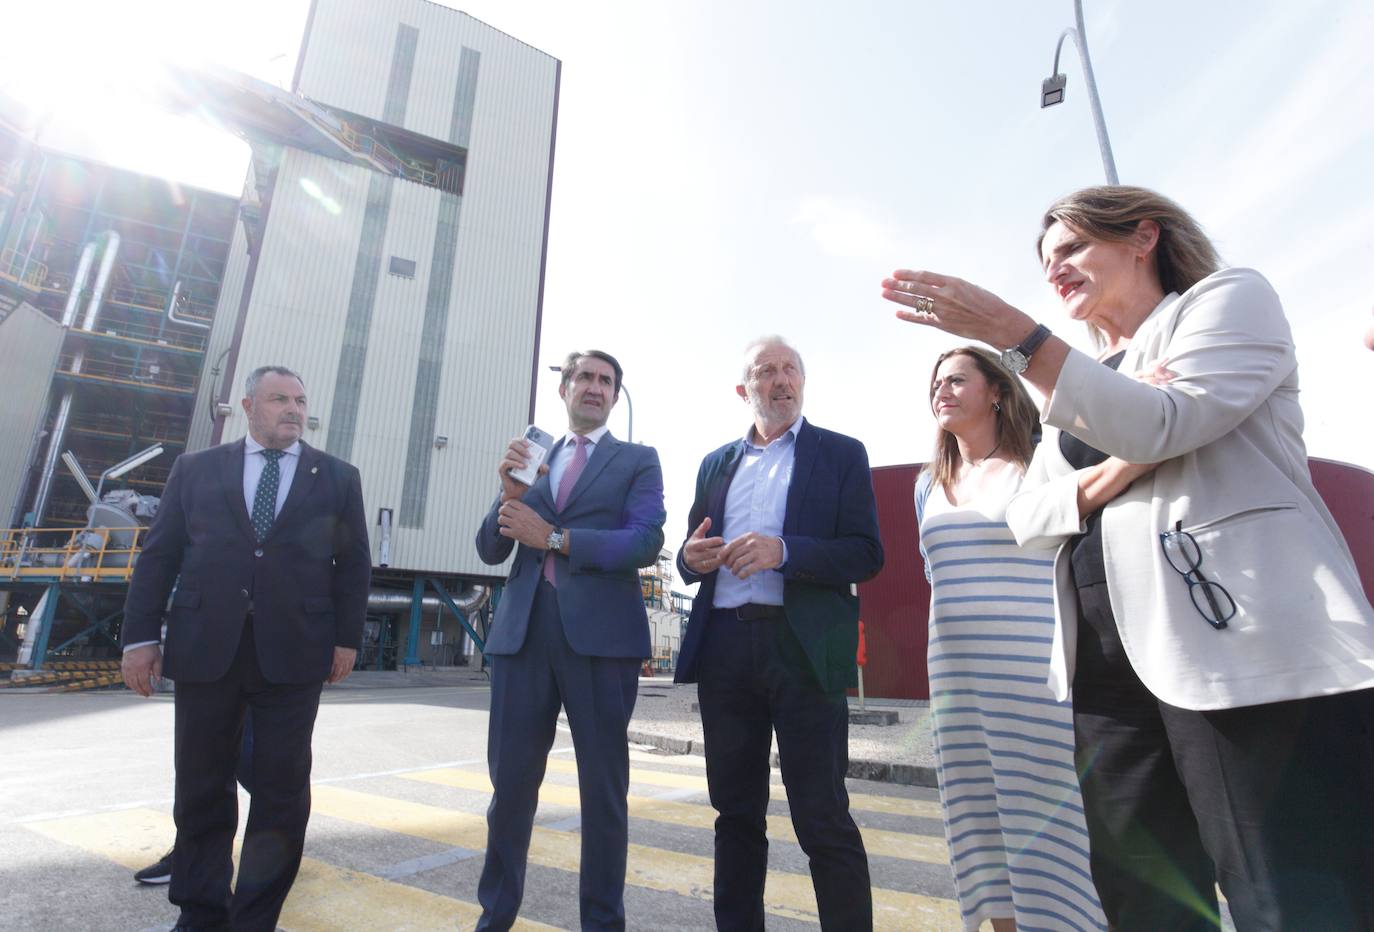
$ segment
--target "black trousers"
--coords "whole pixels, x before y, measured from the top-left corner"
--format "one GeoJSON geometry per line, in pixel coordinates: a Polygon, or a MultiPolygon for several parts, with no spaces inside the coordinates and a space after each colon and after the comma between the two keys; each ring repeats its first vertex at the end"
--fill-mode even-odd
{"type": "Polygon", "coordinates": [[[584,932],[623,932],[626,927],[623,898],[628,848],[627,798],[629,783],[628,725],[637,696],[640,659],[585,656],[573,651],[565,636],[554,588],[541,580],[534,600],[525,642],[516,655],[492,655],[488,758],[493,794],[487,815],[488,843],[477,895],[483,911],[476,928],[481,932],[511,929],[523,898],[527,858],[541,783],[554,737],[560,705],[566,709],[577,762],[581,813],[580,926],[584,932]]]}
{"type": "Polygon", "coordinates": [[[845,779],[848,766],[848,709],[844,691],[826,691],[819,686],[801,647],[784,617],[741,622],[731,610],[712,611],[701,649],[698,690],[711,803],[718,813],[715,825],[714,911],[720,932],[758,932],[764,928],[764,891],[767,868],[766,816],[769,800],[769,763],[772,735],[776,732],[782,774],[797,839],[808,858],[823,931],[830,932],[863,932],[872,928],[872,901],[868,865],[861,835],[850,814],[845,779]]]}
{"type": "Polygon", "coordinates": [[[310,808],[311,743],[322,684],[276,684],[265,681],[258,667],[251,620],[246,624],[234,661],[225,677],[213,683],[177,682],[175,694],[175,746],[176,780],[174,815],[177,827],[169,900],[181,908],[181,922],[210,929],[273,930],[300,865],[310,808]],[[242,744],[245,714],[252,709],[251,771],[253,787],[236,888],[231,896],[232,846],[239,816],[235,777],[242,744]]]}
{"type": "Polygon", "coordinates": [[[1219,883],[1238,931],[1374,930],[1374,690],[1207,712],[1180,709],[1156,699],[1133,672],[1120,640],[1104,584],[1079,588],[1080,618],[1073,700],[1078,764],[1091,846],[1093,878],[1111,927],[1132,932],[1219,929],[1215,884],[1219,883]]]}

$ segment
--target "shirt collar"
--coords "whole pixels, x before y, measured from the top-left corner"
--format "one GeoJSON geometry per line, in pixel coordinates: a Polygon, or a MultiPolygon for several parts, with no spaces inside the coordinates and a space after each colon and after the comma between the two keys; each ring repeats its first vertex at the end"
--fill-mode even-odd
{"type": "MultiPolygon", "coordinates": [[[[584,435],[589,445],[594,448],[609,431],[608,426],[602,424],[602,426],[584,435]]],[[[578,435],[574,431],[569,431],[564,438],[565,445],[575,443],[575,439],[578,435]]]]}
{"type": "MultiPolygon", "coordinates": [[[[752,422],[744,434],[743,439],[746,446],[754,449],[761,450],[766,448],[755,441],[755,429],[752,422]]],[[[773,442],[780,440],[785,436],[790,435],[794,443],[801,426],[804,420],[804,416],[799,416],[779,438],[773,442]]]]}
{"type": "MultiPolygon", "coordinates": [[[[245,438],[245,455],[251,455],[259,452],[264,449],[263,445],[259,443],[249,434],[245,438]]],[[[300,441],[298,440],[282,451],[286,455],[295,456],[299,456],[300,452],[300,441]]]]}

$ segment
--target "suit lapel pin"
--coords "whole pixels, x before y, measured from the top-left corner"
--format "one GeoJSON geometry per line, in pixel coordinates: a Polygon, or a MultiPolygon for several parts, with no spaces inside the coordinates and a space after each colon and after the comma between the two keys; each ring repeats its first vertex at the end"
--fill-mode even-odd
{"type": "Polygon", "coordinates": [[[311,468],[311,473],[312,475],[317,474],[318,470],[317,466],[311,468]]]}

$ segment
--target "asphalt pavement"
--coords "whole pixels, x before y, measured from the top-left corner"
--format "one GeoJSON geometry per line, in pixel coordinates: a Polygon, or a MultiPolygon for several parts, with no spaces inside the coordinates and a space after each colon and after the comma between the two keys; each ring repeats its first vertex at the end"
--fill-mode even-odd
{"type": "MultiPolygon", "coordinates": [[[[485,843],[487,682],[479,672],[356,673],[323,697],[314,740],[313,811],[302,871],[281,919],[283,930],[471,929],[477,917],[475,892],[485,843]]],[[[171,695],[144,700],[123,691],[65,694],[9,689],[0,698],[0,930],[114,930],[130,932],[170,928],[177,916],[164,887],[139,887],[131,872],[157,859],[172,843],[171,695]]],[[[713,811],[707,798],[693,690],[659,678],[643,678],[632,730],[631,843],[626,899],[629,930],[689,932],[714,928],[710,903],[713,811]]],[[[898,706],[899,723],[871,737],[870,726],[855,726],[851,755],[885,780],[850,779],[853,811],[868,844],[879,928],[905,931],[959,929],[935,790],[892,781],[920,774],[917,750],[929,744],[922,708],[898,706]]],[[[576,929],[580,852],[576,767],[567,727],[560,727],[550,759],[531,848],[527,893],[519,929],[576,929]]],[[[792,835],[784,790],[776,771],[770,814],[769,930],[817,929],[806,859],[792,835]]],[[[241,794],[241,822],[249,799],[241,794]]]]}

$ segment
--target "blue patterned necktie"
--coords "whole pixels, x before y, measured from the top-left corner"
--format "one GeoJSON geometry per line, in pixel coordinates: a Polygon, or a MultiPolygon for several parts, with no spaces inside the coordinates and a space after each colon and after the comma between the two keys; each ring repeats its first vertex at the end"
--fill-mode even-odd
{"type": "Polygon", "coordinates": [[[261,542],[266,536],[274,521],[277,497],[280,484],[280,468],[279,461],[284,454],[282,450],[264,449],[260,451],[265,460],[265,464],[256,488],[251,518],[257,541],[261,542]]]}

